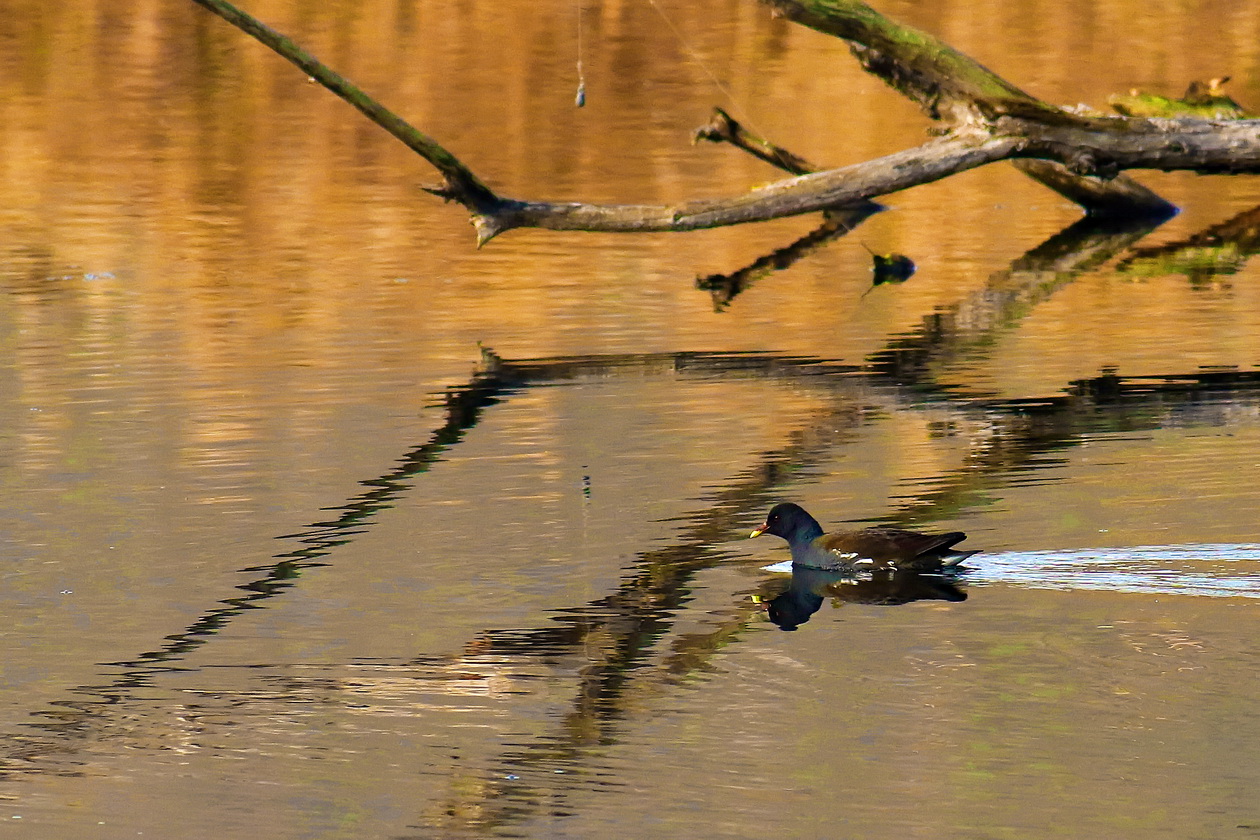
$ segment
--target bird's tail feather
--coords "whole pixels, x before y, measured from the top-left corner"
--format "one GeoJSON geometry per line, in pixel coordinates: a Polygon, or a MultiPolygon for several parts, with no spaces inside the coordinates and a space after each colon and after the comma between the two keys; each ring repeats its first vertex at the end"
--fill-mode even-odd
{"type": "Polygon", "coordinates": [[[943,568],[951,568],[959,566],[965,560],[971,556],[979,552],[979,550],[969,550],[965,551],[949,551],[943,554],[941,558],[943,568]]]}

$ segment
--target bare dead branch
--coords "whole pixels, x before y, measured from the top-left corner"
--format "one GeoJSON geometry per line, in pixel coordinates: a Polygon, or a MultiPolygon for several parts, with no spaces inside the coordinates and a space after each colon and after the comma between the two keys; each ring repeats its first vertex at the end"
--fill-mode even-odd
{"type": "Polygon", "coordinates": [[[428,161],[442,174],[447,187],[431,189],[434,194],[459,201],[474,212],[491,209],[500,201],[499,197],[456,157],[435,141],[377,102],[361,89],[329,68],[290,39],[224,0],[192,0],[248,34],[303,70],[308,76],[350,104],[428,161]]]}
{"type": "MultiPolygon", "coordinates": [[[[973,121],[985,123],[1001,115],[1019,115],[1053,124],[1071,124],[1079,120],[1078,116],[1040,101],[1013,86],[983,66],[926,33],[896,24],[860,2],[798,2],[794,0],[763,0],[776,14],[848,41],[853,54],[865,69],[920,105],[930,118],[955,124],[973,121]]],[[[1177,209],[1152,191],[1121,174],[1107,180],[1076,174],[1057,161],[1017,161],[1017,169],[1080,206],[1092,217],[1134,216],[1157,217],[1173,215],[1177,209]]]]}
{"type": "Polygon", "coordinates": [[[809,174],[771,184],[731,198],[692,201],[677,205],[598,205],[578,203],[506,202],[478,223],[482,242],[503,231],[518,227],[615,232],[689,231],[780,218],[821,211],[924,184],[1013,155],[1019,145],[1017,138],[995,137],[978,131],[934,139],[920,146],[857,165],[809,174]]]}
{"type": "MultiPolygon", "coordinates": [[[[857,0],[759,0],[784,17],[848,40],[864,66],[919,103],[933,117],[946,123],[944,135],[912,149],[853,166],[804,174],[732,197],[692,201],[677,205],[601,205],[576,202],[521,201],[500,196],[448,151],[286,38],[224,0],[193,0],[267,45],[424,157],[442,174],[444,185],[429,191],[463,205],[471,214],[480,245],[512,228],[622,232],[685,231],[767,220],[843,207],[930,182],[999,160],[1025,160],[1023,170],[1085,207],[1093,215],[1165,215],[1174,209],[1153,193],[1117,175],[1123,170],[1137,168],[1235,174],[1260,172],[1260,121],[1107,117],[1077,114],[1038,100],[932,36],[895,24],[857,0]]],[[[743,148],[790,172],[807,172],[813,165],[766,141],[743,137],[743,148]]]]}
{"type": "Polygon", "coordinates": [[[1072,120],[1072,115],[1027,94],[972,59],[926,33],[893,22],[864,3],[853,0],[761,0],[775,15],[847,41],[863,67],[918,104],[933,118],[954,124],[983,123],[1002,115],[1020,115],[1047,120],[1072,120]]]}
{"type": "Polygon", "coordinates": [[[715,109],[709,123],[693,131],[693,141],[726,142],[790,174],[801,175],[822,170],[826,167],[816,165],[799,156],[752,133],[720,107],[715,109]]]}
{"type": "Polygon", "coordinates": [[[1019,159],[1012,162],[1017,169],[1085,209],[1088,215],[1098,218],[1137,216],[1155,218],[1173,216],[1177,211],[1176,207],[1143,185],[1121,173],[1109,180],[1072,173],[1061,163],[1046,160],[1019,159]]]}

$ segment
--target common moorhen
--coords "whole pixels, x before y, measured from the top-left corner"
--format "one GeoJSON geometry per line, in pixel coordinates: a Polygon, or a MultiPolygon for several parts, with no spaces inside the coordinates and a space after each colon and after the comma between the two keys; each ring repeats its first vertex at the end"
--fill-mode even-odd
{"type": "Polygon", "coordinates": [[[891,528],[874,528],[826,534],[816,520],[800,506],[793,503],[781,503],[771,509],[764,524],[752,532],[751,538],[767,533],[784,538],[789,544],[794,565],[852,573],[888,569],[932,573],[953,568],[978,551],[954,551],[951,547],[967,538],[963,532],[926,534],[891,528]]]}

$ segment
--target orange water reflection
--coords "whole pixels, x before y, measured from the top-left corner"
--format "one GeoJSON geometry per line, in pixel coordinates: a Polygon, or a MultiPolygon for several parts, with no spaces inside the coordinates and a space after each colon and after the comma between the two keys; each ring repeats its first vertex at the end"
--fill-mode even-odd
{"type": "MultiPolygon", "coordinates": [[[[625,236],[512,232],[478,253],[463,214],[417,189],[433,177],[412,154],[268,52],[184,0],[0,1],[0,418],[0,478],[4,481],[5,767],[22,785],[25,819],[56,837],[92,831],[281,836],[529,833],[544,835],[740,836],[783,820],[793,834],[877,836],[1047,833],[1069,806],[1080,834],[1220,836],[1247,823],[1255,773],[1248,600],[974,587],[966,604],[826,608],[797,634],[769,634],[747,596],[765,585],[761,556],[728,538],[761,480],[839,519],[918,518],[966,528],[991,551],[1254,540],[1255,400],[1176,400],[1158,391],[1043,439],[1020,437],[1019,407],[979,411],[980,401],[917,404],[910,386],[943,382],[951,393],[1035,402],[1112,366],[1124,377],[1174,377],[1260,361],[1260,284],[1241,250],[1219,274],[1139,255],[1120,239],[1097,262],[1020,259],[1078,218],[1075,208],[1003,166],[888,198],[891,210],[753,285],[719,313],[694,278],[737,269],[807,233],[815,219],[681,235],[625,236]],[[609,353],[774,351],[878,368],[899,352],[931,374],[887,391],[836,395],[812,382],[675,378],[669,366],[513,393],[359,530],[344,501],[371,491],[446,418],[435,392],[469,380],[481,341],[510,359],[609,353]],[[344,516],[325,557],[260,610],[230,602],[260,589],[276,556],[310,545],[292,537],[344,516]],[[187,627],[211,639],[170,673],[100,667],[181,643],[187,627]],[[866,245],[911,256],[920,269],[906,284],[872,290],[866,245]]],[[[778,176],[732,150],[687,143],[716,103],[808,158],[843,165],[921,142],[926,123],[912,107],[860,72],[842,44],[772,19],[752,0],[585,2],[587,107],[576,110],[577,8],[573,3],[250,0],[246,5],[462,156],[494,185],[515,196],[660,202],[736,192],[778,176]]],[[[940,35],[1040,97],[1093,104],[1135,85],[1176,93],[1190,80],[1230,74],[1236,99],[1260,106],[1256,3],[890,3],[880,9],[940,35]]],[[[1138,244],[1174,244],[1260,203],[1254,179],[1140,176],[1185,211],[1138,244]]]]}

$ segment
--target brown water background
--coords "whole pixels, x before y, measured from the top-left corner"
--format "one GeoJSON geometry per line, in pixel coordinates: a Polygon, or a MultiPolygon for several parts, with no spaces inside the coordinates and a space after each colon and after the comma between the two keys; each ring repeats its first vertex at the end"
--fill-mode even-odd
{"type": "MultiPolygon", "coordinates": [[[[420,159],[278,58],[186,0],[0,0],[0,821],[12,837],[486,837],[1243,838],[1260,836],[1257,599],[1260,595],[1260,283],[1248,213],[1260,202],[1260,180],[1138,173],[1183,212],[1154,230],[1061,235],[1080,211],[1005,165],[888,197],[890,209],[718,304],[695,278],[738,270],[811,231],[817,218],[673,236],[511,232],[478,251],[464,213],[419,190],[436,179],[420,159]],[[780,544],[742,539],[777,499],[796,499],[830,525],[877,521],[966,530],[979,555],[962,601],[883,606],[830,600],[794,634],[771,625],[758,604],[785,587],[780,544]],[[920,267],[910,282],[873,289],[867,247],[910,255],[920,267]],[[508,362],[487,372],[479,343],[508,362]]],[[[579,3],[255,0],[241,5],[302,43],[515,197],[660,202],[732,194],[778,176],[737,151],[688,141],[716,104],[809,159],[841,166],[921,143],[927,123],[914,107],[863,73],[840,42],[771,18],[756,1],[595,0],[579,3]],[[580,49],[588,106],[573,107],[580,49]]],[[[1039,97],[1098,106],[1133,86],[1177,95],[1190,80],[1230,74],[1233,96],[1260,109],[1260,2],[906,2],[878,3],[884,13],[937,34],[1039,97]]]]}

